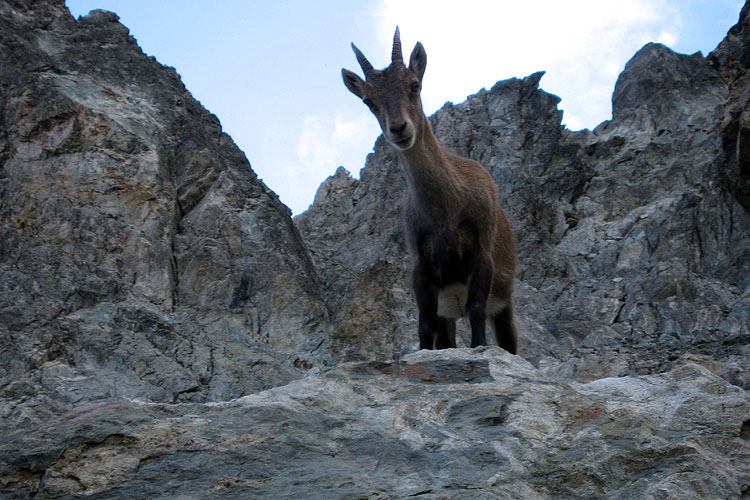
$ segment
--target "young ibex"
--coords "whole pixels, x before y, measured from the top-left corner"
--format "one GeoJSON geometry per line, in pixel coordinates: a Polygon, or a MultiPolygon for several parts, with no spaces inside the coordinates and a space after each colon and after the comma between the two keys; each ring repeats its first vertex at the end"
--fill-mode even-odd
{"type": "Polygon", "coordinates": [[[360,50],[351,44],[366,79],[342,68],[343,81],[348,89],[363,100],[377,118],[386,139],[396,150],[406,175],[408,186],[404,204],[405,233],[412,260],[412,285],[419,311],[419,333],[420,349],[455,347],[455,320],[467,315],[471,328],[471,347],[486,345],[485,321],[489,317],[499,345],[513,354],[517,353],[518,336],[513,314],[512,289],[515,267],[514,237],[507,217],[499,205],[496,187],[490,174],[477,162],[452,154],[440,146],[423,111],[420,95],[426,64],[426,53],[420,41],[415,45],[407,68],[403,62],[398,27],[394,35],[391,64],[385,70],[375,70],[360,50]]]}

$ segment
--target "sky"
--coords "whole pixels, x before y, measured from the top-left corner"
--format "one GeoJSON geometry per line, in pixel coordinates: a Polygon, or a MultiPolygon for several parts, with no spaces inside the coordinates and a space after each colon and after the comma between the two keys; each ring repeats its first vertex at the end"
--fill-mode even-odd
{"type": "Polygon", "coordinates": [[[342,85],[341,67],[362,74],[349,45],[354,41],[377,69],[388,65],[395,26],[399,25],[405,61],[417,40],[422,42],[428,55],[422,93],[425,112],[430,116],[447,102],[457,103],[498,81],[546,70],[539,87],[562,98],[563,122],[570,130],[591,129],[611,117],[611,97],[617,77],[629,59],[647,42],[660,42],[680,53],[711,53],[738,19],[744,0],[465,0],[457,1],[429,0],[171,0],[65,0],[74,17],[85,16],[93,8],[116,12],[145,53],[176,69],[191,94],[220,119],[223,128],[246,155],[254,171],[296,215],[307,209],[321,183],[341,165],[357,177],[381,130],[366,107],[342,85]]]}

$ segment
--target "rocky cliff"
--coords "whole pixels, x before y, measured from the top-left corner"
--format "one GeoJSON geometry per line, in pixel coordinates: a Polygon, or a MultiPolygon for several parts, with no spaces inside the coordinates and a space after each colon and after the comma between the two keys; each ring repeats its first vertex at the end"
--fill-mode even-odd
{"type": "Polygon", "coordinates": [[[75,21],[60,0],[0,1],[0,498],[426,498],[743,498],[750,494],[750,240],[750,117],[750,3],[743,8],[739,22],[710,56],[680,54],[651,43],[633,57],[616,83],[612,118],[592,131],[571,132],[562,127],[558,98],[539,89],[542,73],[501,82],[458,105],[448,104],[431,118],[437,137],[448,147],[487,166],[516,232],[519,260],[515,302],[522,334],[521,356],[511,356],[496,347],[416,353],[416,321],[399,213],[405,183],[391,150],[380,139],[357,180],[341,168],[321,185],[311,209],[295,219],[260,180],[216,119],[191,97],[175,71],[144,55],[115,14],[97,10],[75,21]]]}
{"type": "Polygon", "coordinates": [[[324,362],[326,311],[316,273],[286,207],[256,177],[244,155],[222,131],[218,120],[190,96],[176,72],[145,56],[114,14],[98,10],[76,22],[61,2],[0,2],[0,301],[1,414],[4,423],[32,422],[82,401],[114,396],[141,397],[163,401],[200,401],[237,397],[298,378],[314,362],[324,362]]]}

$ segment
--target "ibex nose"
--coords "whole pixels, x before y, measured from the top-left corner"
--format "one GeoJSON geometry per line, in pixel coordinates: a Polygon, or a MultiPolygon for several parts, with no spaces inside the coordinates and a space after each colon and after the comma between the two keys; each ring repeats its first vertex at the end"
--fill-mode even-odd
{"type": "Polygon", "coordinates": [[[397,135],[404,131],[407,125],[406,121],[402,121],[400,122],[392,122],[389,126],[389,131],[392,133],[397,135]]]}

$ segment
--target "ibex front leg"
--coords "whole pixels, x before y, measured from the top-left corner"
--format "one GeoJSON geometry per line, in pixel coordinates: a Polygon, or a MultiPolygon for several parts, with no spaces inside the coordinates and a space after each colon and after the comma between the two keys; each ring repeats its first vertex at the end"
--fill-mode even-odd
{"type": "Polygon", "coordinates": [[[435,344],[435,348],[437,349],[456,348],[455,333],[455,324],[456,320],[453,318],[438,317],[438,332],[435,344]]]}
{"type": "Polygon", "coordinates": [[[434,349],[439,327],[439,321],[437,312],[438,306],[438,290],[430,274],[421,264],[416,263],[412,271],[412,286],[417,302],[419,317],[418,331],[420,344],[420,349],[434,349]]]}
{"type": "Polygon", "coordinates": [[[477,258],[468,285],[466,312],[470,323],[472,336],[471,343],[472,348],[482,345],[486,345],[485,325],[486,321],[486,306],[491,285],[493,268],[489,256],[481,254],[477,258]]]}

